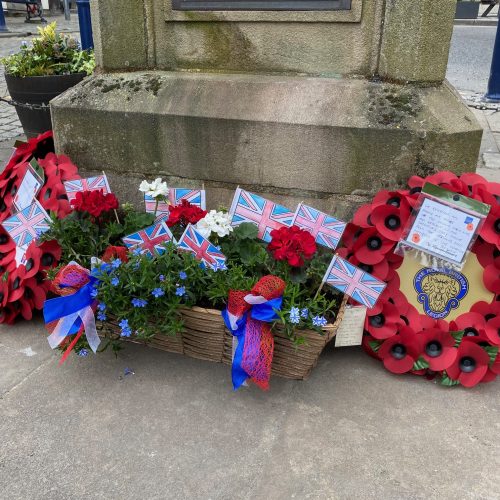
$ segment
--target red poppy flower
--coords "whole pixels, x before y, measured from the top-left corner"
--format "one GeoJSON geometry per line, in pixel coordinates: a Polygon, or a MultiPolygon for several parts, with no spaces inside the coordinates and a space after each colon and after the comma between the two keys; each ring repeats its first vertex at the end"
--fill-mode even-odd
{"type": "Polygon", "coordinates": [[[69,157],[62,155],[57,155],[53,153],[48,153],[44,159],[39,160],[39,163],[48,178],[54,177],[58,177],[61,181],[65,181],[79,179],[78,170],[77,166],[72,163],[69,157]]]}
{"type": "Polygon", "coordinates": [[[461,315],[454,320],[450,322],[450,327],[451,331],[464,331],[464,340],[468,338],[473,338],[482,337],[485,333],[486,323],[485,319],[481,314],[474,312],[469,312],[461,315]]]}
{"type": "Polygon", "coordinates": [[[18,314],[18,312],[13,308],[12,304],[8,304],[8,305],[0,309],[0,324],[5,324],[10,325],[14,324],[16,318],[18,314]]]}
{"type": "Polygon", "coordinates": [[[414,363],[418,360],[421,352],[421,343],[419,338],[411,328],[406,327],[402,327],[400,333],[385,341],[380,348],[378,353],[386,368],[393,373],[398,374],[409,372],[413,367],[414,363]]]}
{"type": "Polygon", "coordinates": [[[489,265],[494,263],[496,259],[500,259],[500,250],[496,246],[486,242],[479,236],[473,248],[473,252],[475,253],[477,258],[483,269],[489,265]]]}
{"type": "Polygon", "coordinates": [[[428,182],[434,184],[439,185],[444,184],[448,184],[452,181],[458,179],[456,175],[449,171],[442,171],[425,178],[425,179],[418,176],[414,176],[409,179],[408,184],[411,188],[419,187],[423,187],[424,184],[428,182]]]}
{"type": "Polygon", "coordinates": [[[485,327],[485,331],[486,335],[491,343],[492,344],[500,347],[500,316],[498,316],[486,321],[485,327]]]}
{"type": "Polygon", "coordinates": [[[8,278],[9,292],[9,302],[13,302],[19,300],[24,294],[24,278],[26,271],[24,266],[20,266],[11,273],[8,278]]]}
{"type": "Polygon", "coordinates": [[[485,375],[481,381],[481,383],[488,383],[492,382],[497,379],[497,374],[494,372],[489,368],[488,369],[485,375]]]}
{"type": "Polygon", "coordinates": [[[389,302],[388,302],[378,304],[373,308],[367,311],[367,316],[365,322],[365,330],[369,332],[373,337],[379,340],[386,339],[395,335],[404,323],[400,316],[397,307],[389,302]]]}
{"type": "Polygon", "coordinates": [[[485,321],[488,321],[495,318],[495,317],[500,316],[500,302],[494,302],[490,304],[484,301],[481,301],[474,304],[471,308],[471,312],[479,313],[484,317],[485,321]]]}
{"type": "Polygon", "coordinates": [[[481,230],[480,235],[485,241],[500,248],[500,205],[492,206],[492,207],[487,217],[481,230]]]}
{"type": "Polygon", "coordinates": [[[474,186],[479,185],[487,186],[488,182],[486,179],[478,174],[474,173],[465,173],[460,176],[460,180],[465,183],[468,187],[472,189],[474,186]]]}
{"type": "Polygon", "coordinates": [[[452,380],[458,380],[464,387],[472,387],[478,384],[487,373],[490,360],[488,353],[480,346],[472,342],[462,342],[458,348],[458,352],[455,362],[447,368],[446,372],[452,380]]]}
{"type": "Polygon", "coordinates": [[[26,270],[25,279],[33,277],[37,274],[40,268],[42,252],[34,240],[28,247],[25,256],[25,262],[24,266],[26,270]]]}
{"type": "Polygon", "coordinates": [[[389,240],[398,242],[401,237],[402,233],[410,214],[409,208],[405,206],[400,208],[392,205],[381,205],[374,208],[370,218],[380,234],[389,240]]]}
{"type": "Polygon", "coordinates": [[[169,217],[166,222],[169,227],[173,227],[177,224],[182,224],[180,225],[186,226],[190,223],[195,224],[207,215],[207,211],[203,210],[197,206],[191,204],[186,200],[182,200],[180,205],[172,206],[169,207],[169,217]]]}
{"type": "Polygon", "coordinates": [[[365,331],[365,334],[363,335],[362,342],[362,347],[365,352],[373,358],[379,360],[380,360],[380,357],[378,356],[378,352],[374,351],[374,350],[370,344],[372,342],[379,342],[375,338],[370,335],[365,331]]]}
{"type": "Polygon", "coordinates": [[[492,292],[496,294],[500,294],[500,259],[496,259],[494,264],[491,264],[485,267],[483,274],[483,281],[486,288],[492,292]]]}
{"type": "Polygon", "coordinates": [[[36,278],[30,278],[24,281],[24,294],[23,299],[28,302],[31,309],[35,309],[40,310],[43,308],[46,297],[46,293],[45,289],[38,284],[36,278]]]}
{"type": "Polygon", "coordinates": [[[457,349],[455,349],[455,339],[450,333],[434,328],[430,329],[420,332],[420,336],[422,344],[422,356],[429,364],[430,369],[434,371],[439,371],[447,369],[451,364],[455,362],[457,354],[457,349]]]}
{"type": "Polygon", "coordinates": [[[119,259],[123,262],[128,262],[128,252],[127,248],[120,246],[115,246],[110,245],[106,249],[101,259],[105,262],[111,262],[112,260],[119,259]]]}
{"type": "Polygon", "coordinates": [[[9,285],[8,281],[1,279],[0,280],[0,310],[7,305],[9,297],[9,285]]]}
{"type": "Polygon", "coordinates": [[[345,230],[342,236],[342,242],[345,247],[351,250],[353,249],[355,243],[362,233],[362,229],[351,223],[348,223],[345,230]]]}
{"type": "Polygon", "coordinates": [[[371,265],[360,262],[355,256],[343,255],[340,251],[336,253],[338,253],[341,257],[346,258],[349,262],[381,280],[386,281],[391,273],[391,269],[387,260],[384,260],[379,263],[371,265]]]}
{"type": "Polygon", "coordinates": [[[276,260],[281,261],[287,261],[290,266],[296,267],[300,267],[304,265],[304,260],[311,260],[317,249],[315,239],[310,233],[296,226],[282,227],[271,231],[271,241],[268,246],[268,249],[276,260]]]}
{"type": "Polygon", "coordinates": [[[49,178],[45,184],[41,189],[37,197],[39,201],[45,209],[55,212],[59,218],[63,218],[72,211],[69,201],[68,202],[66,191],[62,182],[59,177],[54,176],[49,178]]]}
{"type": "Polygon", "coordinates": [[[42,243],[39,247],[41,252],[40,265],[40,270],[45,270],[56,266],[61,258],[62,249],[56,240],[50,240],[42,243]]]}
{"type": "Polygon", "coordinates": [[[373,225],[371,218],[372,212],[372,204],[367,204],[360,207],[354,214],[352,223],[357,226],[364,228],[372,227],[373,225]]]}
{"type": "Polygon", "coordinates": [[[384,260],[386,254],[392,250],[395,244],[391,241],[384,238],[377,232],[376,227],[362,230],[362,233],[353,245],[354,254],[359,261],[369,264],[376,264],[384,260]]]}
{"type": "Polygon", "coordinates": [[[15,269],[17,265],[15,259],[15,255],[16,253],[14,249],[13,249],[5,253],[0,253],[0,276],[6,272],[10,272],[15,269]]]}
{"type": "Polygon", "coordinates": [[[10,251],[15,250],[15,246],[16,246],[14,242],[6,230],[0,224],[0,252],[4,253],[8,253],[10,251]]]}

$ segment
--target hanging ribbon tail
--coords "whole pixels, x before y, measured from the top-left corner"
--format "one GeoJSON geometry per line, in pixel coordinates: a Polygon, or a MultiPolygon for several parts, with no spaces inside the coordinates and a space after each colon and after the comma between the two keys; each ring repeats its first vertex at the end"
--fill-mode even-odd
{"type": "Polygon", "coordinates": [[[264,390],[268,390],[274,347],[274,340],[269,323],[279,319],[277,312],[281,309],[285,284],[282,280],[274,276],[268,276],[261,279],[250,293],[241,291],[230,291],[227,309],[222,313],[226,326],[237,339],[238,344],[234,354],[232,366],[232,375],[233,386],[236,391],[245,381],[249,379],[264,390]]]}
{"type": "MultiPolygon", "coordinates": [[[[65,361],[78,340],[84,332],[86,336],[88,343],[93,352],[96,353],[101,341],[97,332],[94,314],[94,309],[96,302],[92,297],[92,293],[96,279],[95,277],[89,277],[88,282],[74,293],[46,301],[44,305],[44,318],[48,329],[52,332],[48,339],[50,347],[54,349],[61,345],[69,335],[75,335],[61,360],[61,364],[65,361]]],[[[64,289],[65,285],[61,283],[59,288],[64,289]]]]}

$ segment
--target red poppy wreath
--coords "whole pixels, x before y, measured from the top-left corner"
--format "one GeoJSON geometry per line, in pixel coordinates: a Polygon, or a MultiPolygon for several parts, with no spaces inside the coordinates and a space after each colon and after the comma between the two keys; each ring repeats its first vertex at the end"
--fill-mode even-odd
{"type": "Polygon", "coordinates": [[[450,172],[441,172],[426,178],[412,177],[408,182],[409,190],[380,191],[370,203],[359,208],[344,234],[343,241],[344,247],[338,252],[341,256],[386,282],[387,287],[374,308],[367,312],[363,342],[363,347],[368,354],[382,361],[386,369],[396,374],[410,373],[436,380],[446,386],[461,385],[468,387],[494,380],[500,372],[500,184],[486,181],[483,177],[473,173],[457,176],[450,172]],[[419,302],[419,294],[415,287],[415,277],[426,268],[409,257],[396,255],[394,251],[425,183],[430,183],[488,204],[491,209],[461,273],[432,270],[425,271],[434,278],[427,286],[427,300],[419,302]],[[456,291],[461,287],[454,286],[454,279],[466,284],[466,290],[462,287],[458,299],[456,291]]]}
{"type": "Polygon", "coordinates": [[[4,170],[0,174],[0,323],[12,324],[19,317],[30,320],[35,309],[41,310],[51,283],[46,280],[46,270],[57,265],[61,255],[61,249],[56,241],[47,241],[40,244],[33,240],[26,251],[24,264],[16,265],[16,245],[11,237],[1,224],[15,212],[13,201],[17,191],[28,169],[29,162],[35,159],[44,172],[44,183],[37,196],[37,200],[44,209],[54,213],[61,219],[72,211],[63,185],[63,181],[78,179],[77,168],[66,156],[54,154],[52,132],[48,132],[19,145],[16,149],[4,170]]]}

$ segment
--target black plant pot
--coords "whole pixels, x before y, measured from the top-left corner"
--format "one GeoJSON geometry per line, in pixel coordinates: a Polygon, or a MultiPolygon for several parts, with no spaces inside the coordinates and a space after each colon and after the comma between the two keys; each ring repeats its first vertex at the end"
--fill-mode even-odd
{"type": "Polygon", "coordinates": [[[456,12],[455,19],[475,19],[478,17],[480,4],[479,2],[465,1],[466,0],[457,2],[456,12]]]}
{"type": "Polygon", "coordinates": [[[43,104],[47,105],[54,98],[73,86],[82,81],[86,74],[82,73],[63,75],[40,76],[28,77],[15,77],[6,73],[5,76],[8,90],[11,97],[17,104],[15,107],[25,133],[27,137],[34,137],[42,133],[52,129],[50,110],[49,106],[38,109],[31,109],[29,105],[37,105],[43,104]]]}

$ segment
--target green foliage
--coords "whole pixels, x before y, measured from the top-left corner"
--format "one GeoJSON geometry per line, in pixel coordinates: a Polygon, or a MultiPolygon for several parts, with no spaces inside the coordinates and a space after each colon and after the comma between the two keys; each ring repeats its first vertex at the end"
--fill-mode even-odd
{"type": "Polygon", "coordinates": [[[455,347],[458,347],[462,341],[464,335],[464,331],[459,331],[457,332],[450,332],[456,342],[455,343],[455,347]]]}
{"type": "Polygon", "coordinates": [[[419,358],[414,364],[412,369],[415,371],[423,370],[429,368],[429,364],[421,355],[419,358]]]}
{"type": "Polygon", "coordinates": [[[375,353],[378,352],[382,344],[382,341],[370,341],[369,344],[371,348],[375,353]]]}
{"type": "Polygon", "coordinates": [[[33,40],[31,47],[26,44],[22,45],[19,52],[0,59],[5,68],[7,74],[17,77],[23,77],[57,75],[80,73],[92,74],[95,68],[95,60],[93,51],[84,51],[80,49],[79,42],[75,38],[56,32],[56,23],[52,23],[39,29],[39,36],[33,40]]]}
{"type": "Polygon", "coordinates": [[[460,385],[460,383],[458,380],[454,380],[449,377],[445,372],[442,377],[440,384],[444,386],[450,387],[458,385],[460,385]]]}
{"type": "Polygon", "coordinates": [[[490,366],[495,362],[497,355],[499,351],[499,347],[495,346],[485,346],[484,348],[485,350],[488,354],[490,358],[490,366]]]}

